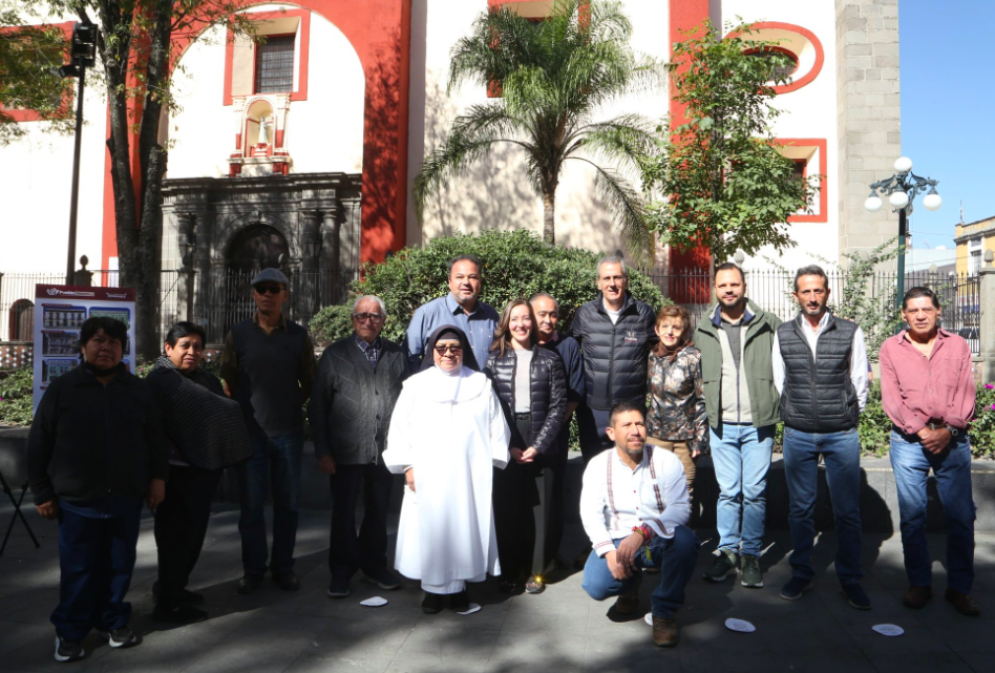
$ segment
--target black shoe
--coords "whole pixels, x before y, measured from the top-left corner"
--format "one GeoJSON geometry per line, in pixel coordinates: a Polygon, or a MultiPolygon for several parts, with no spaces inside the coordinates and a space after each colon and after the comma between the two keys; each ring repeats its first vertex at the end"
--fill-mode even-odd
{"type": "Polygon", "coordinates": [[[584,570],[585,566],[592,550],[589,546],[577,556],[574,560],[573,565],[576,570],[584,570]]]}
{"type": "Polygon", "coordinates": [[[126,626],[119,628],[104,632],[100,632],[100,635],[108,639],[108,643],[111,648],[126,648],[139,644],[138,636],[129,628],[126,626]]]}
{"type": "Polygon", "coordinates": [[[870,599],[858,583],[842,585],[842,591],[846,598],[849,605],[855,609],[864,610],[871,610],[871,603],[870,599]]]}
{"type": "Polygon", "coordinates": [[[237,592],[240,594],[247,595],[255,592],[260,586],[262,582],[262,576],[252,575],[245,575],[238,581],[237,588],[237,592]]]}
{"type": "Polygon", "coordinates": [[[468,610],[470,605],[467,591],[464,589],[463,591],[446,596],[446,600],[448,609],[457,612],[463,612],[468,610]]]}
{"type": "Polygon", "coordinates": [[[300,582],[295,573],[291,571],[273,577],[274,582],[276,583],[278,587],[285,591],[297,591],[300,587],[300,582]]]}
{"type": "Polygon", "coordinates": [[[793,577],[785,584],[780,593],[780,597],[786,600],[792,601],[800,599],[804,593],[811,588],[809,580],[793,577]]]}
{"type": "Polygon", "coordinates": [[[334,598],[344,598],[350,596],[350,583],[349,578],[343,577],[334,577],[333,575],[327,594],[328,596],[334,598]]]}
{"type": "Polygon", "coordinates": [[[443,608],[445,597],[443,595],[425,592],[422,604],[422,609],[425,614],[438,614],[443,608]]]}
{"type": "MultiPolygon", "coordinates": [[[[178,601],[180,604],[189,605],[202,605],[205,599],[202,594],[184,589],[181,594],[178,601]]],[[[159,597],[159,584],[157,580],[152,587],[152,592],[155,602],[158,603],[159,597]]]]}
{"type": "Polygon", "coordinates": [[[153,621],[180,625],[194,623],[206,620],[209,614],[205,611],[189,605],[181,605],[171,609],[162,605],[158,605],[153,609],[152,616],[153,621]]]}
{"type": "Polygon", "coordinates": [[[518,592],[520,586],[515,581],[501,578],[498,582],[497,589],[499,593],[506,594],[514,594],[518,592]]]}
{"type": "Polygon", "coordinates": [[[81,660],[85,656],[85,652],[80,641],[73,641],[61,638],[56,635],[54,659],[58,662],[71,662],[81,660]]]}
{"type": "Polygon", "coordinates": [[[389,591],[399,589],[401,586],[400,580],[394,575],[385,569],[371,573],[364,573],[367,580],[375,584],[381,589],[389,591]]]}

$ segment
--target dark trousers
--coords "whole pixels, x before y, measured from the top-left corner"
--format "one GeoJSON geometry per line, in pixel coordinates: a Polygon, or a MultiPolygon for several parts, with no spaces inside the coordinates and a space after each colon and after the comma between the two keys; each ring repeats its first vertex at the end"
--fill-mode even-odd
{"type": "Polygon", "coordinates": [[[607,438],[606,430],[609,425],[610,410],[593,409],[582,404],[576,410],[582,455],[585,465],[596,455],[605,449],[613,446],[613,442],[607,438]]]}
{"type": "Polygon", "coordinates": [[[158,603],[168,609],[177,607],[201,552],[210,517],[212,500],[223,470],[207,470],[191,466],[171,465],[165,498],[156,510],[154,529],[158,555],[158,576],[157,589],[158,603]]]}
{"type": "Polygon", "coordinates": [[[135,563],[142,500],[135,498],[134,508],[120,515],[104,518],[87,517],[61,507],[59,511],[59,547],[61,574],[60,583],[60,602],[50,617],[57,634],[67,640],[82,641],[92,628],[104,631],[118,629],[127,625],[131,615],[131,604],[124,601],[129,588],[135,563]]]}
{"type": "MultiPolygon", "coordinates": [[[[503,470],[494,469],[493,490],[493,503],[498,552],[503,578],[514,582],[533,573],[533,559],[536,541],[536,522],[533,508],[539,505],[535,476],[538,469],[534,464],[521,465],[512,458],[503,470]]],[[[512,432],[511,446],[524,449],[529,446],[528,440],[531,436],[531,421],[511,419],[510,425],[512,432]]]]}
{"type": "Polygon", "coordinates": [[[273,507],[273,540],[269,567],[274,577],[291,572],[294,566],[293,556],[298,526],[303,436],[300,432],[282,436],[265,438],[253,436],[251,440],[253,453],[249,460],[238,468],[241,497],[241,514],[238,526],[242,542],[242,558],[245,576],[262,576],[267,568],[267,530],[264,512],[268,486],[272,485],[273,507]]]}
{"type": "Polygon", "coordinates": [[[380,461],[378,464],[356,465],[337,465],[336,474],[330,476],[330,481],[333,506],[330,541],[329,566],[333,578],[350,578],[359,568],[368,575],[385,570],[388,539],[387,532],[387,517],[392,475],[380,461]],[[362,525],[357,536],[356,523],[356,509],[361,489],[363,494],[364,513],[362,525]]]}
{"type": "Polygon", "coordinates": [[[564,532],[565,522],[565,487],[569,448],[569,426],[561,431],[552,449],[552,455],[543,457],[543,464],[546,468],[546,487],[547,499],[545,503],[546,523],[545,546],[546,562],[550,561],[558,555],[564,532]]]}
{"type": "MultiPolygon", "coordinates": [[[[694,570],[700,545],[694,533],[687,526],[677,525],[672,538],[666,539],[658,537],[651,543],[649,556],[643,546],[634,557],[637,568],[660,568],[660,582],[651,595],[651,609],[654,616],[672,619],[685,601],[685,588],[694,570]]],[[[636,588],[638,579],[635,574],[623,580],[618,580],[612,575],[605,558],[591,551],[584,569],[582,588],[593,598],[599,601],[631,591],[636,588]]],[[[616,538],[615,542],[616,548],[622,540],[616,538]]]]}

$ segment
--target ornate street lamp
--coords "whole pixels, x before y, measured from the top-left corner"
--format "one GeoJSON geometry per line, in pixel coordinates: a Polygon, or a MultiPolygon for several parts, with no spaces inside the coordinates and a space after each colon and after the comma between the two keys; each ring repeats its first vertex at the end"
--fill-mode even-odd
{"type": "Polygon", "coordinates": [[[78,77],[78,86],[75,131],[74,157],[70,209],[70,218],[66,278],[66,283],[70,285],[74,283],[75,272],[74,267],[76,250],[79,174],[80,156],[86,69],[94,66],[99,32],[97,26],[88,21],[74,24],[70,50],[71,62],[58,68],[61,78],[78,77]]]}
{"type": "Polygon", "coordinates": [[[935,189],[938,181],[918,176],[912,173],[913,161],[907,157],[901,157],[894,162],[896,174],[888,178],[871,184],[870,193],[864,204],[868,212],[877,212],[883,207],[883,201],[879,194],[887,197],[888,202],[899,215],[898,270],[896,308],[900,307],[901,301],[904,294],[906,241],[908,232],[907,217],[913,210],[913,202],[917,194],[929,190],[923,200],[923,206],[931,212],[941,208],[942,199],[935,189]]]}

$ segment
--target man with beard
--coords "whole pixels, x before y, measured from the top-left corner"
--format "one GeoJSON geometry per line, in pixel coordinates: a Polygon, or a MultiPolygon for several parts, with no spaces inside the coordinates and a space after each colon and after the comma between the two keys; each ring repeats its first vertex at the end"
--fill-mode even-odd
{"type": "Polygon", "coordinates": [[[449,324],[457,326],[466,333],[475,361],[473,366],[482,368],[487,360],[488,353],[499,318],[495,309],[479,300],[482,287],[482,266],[479,260],[471,255],[460,255],[449,263],[449,294],[430,301],[416,309],[407,330],[406,345],[411,373],[420,371],[425,353],[425,344],[429,335],[440,326],[449,324]]]}
{"type": "Polygon", "coordinates": [[[591,597],[600,601],[612,596],[618,597],[613,609],[617,616],[636,615],[639,608],[639,588],[644,568],[657,568],[660,573],[659,585],[652,593],[653,643],[661,648],[678,645],[679,635],[676,613],[684,603],[686,585],[694,570],[699,544],[695,534],[686,525],[691,513],[684,468],[673,452],[647,445],[645,418],[640,404],[626,401],[617,404],[611,410],[607,434],[615,444],[614,449],[604,451],[593,457],[584,472],[581,499],[581,520],[593,547],[585,566],[582,586],[591,597]]]}
{"type": "Polygon", "coordinates": [[[779,419],[779,398],[773,383],[772,346],[780,320],[746,298],[747,287],[743,270],[734,263],[728,262],[715,266],[714,288],[718,303],[709,313],[709,319],[701,321],[694,336],[694,344],[701,352],[702,375],[710,437],[711,454],[720,491],[717,509],[717,526],[720,537],[714,563],[704,572],[705,579],[719,583],[740,567],[742,587],[759,588],[764,584],[759,564],[764,531],[766,478],[771,459],[776,424],[779,419]]]}
{"type": "Polygon", "coordinates": [[[784,463],[790,503],[789,526],[794,548],[789,558],[793,576],[779,593],[785,600],[797,600],[808,588],[815,574],[810,561],[815,536],[814,514],[817,492],[819,456],[823,458],[834,512],[837,541],[835,569],[849,606],[863,610],[871,609],[870,599],[860,586],[861,525],[859,504],[860,490],[860,447],[857,426],[868,392],[868,364],[863,332],[855,323],[837,318],[826,310],[830,293],[827,276],[820,267],[813,265],[799,269],[795,277],[793,294],[801,309],[798,317],[778,327],[772,353],[774,384],[781,393],[780,414],[785,424],[783,446],[784,463]]]}

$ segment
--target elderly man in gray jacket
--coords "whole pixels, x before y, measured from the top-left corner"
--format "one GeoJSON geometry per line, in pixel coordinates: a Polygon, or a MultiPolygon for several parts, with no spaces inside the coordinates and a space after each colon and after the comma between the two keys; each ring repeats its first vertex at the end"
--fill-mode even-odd
{"type": "Polygon", "coordinates": [[[309,420],[320,469],[330,477],[333,506],[329,560],[331,579],[328,596],[344,599],[350,592],[350,580],[357,570],[362,570],[366,577],[386,591],[400,587],[399,579],[387,570],[387,512],[392,478],[381,459],[392,412],[408,370],[405,353],[398,345],[380,336],[387,315],[381,298],[367,294],[356,301],[352,313],[353,334],[327,347],[320,359],[309,406],[309,420]],[[364,514],[362,526],[357,536],[355,511],[361,487],[364,498],[364,514]]]}

